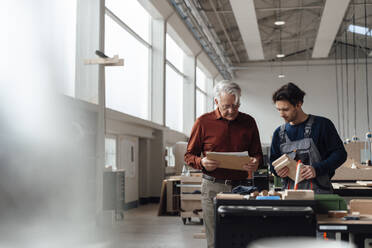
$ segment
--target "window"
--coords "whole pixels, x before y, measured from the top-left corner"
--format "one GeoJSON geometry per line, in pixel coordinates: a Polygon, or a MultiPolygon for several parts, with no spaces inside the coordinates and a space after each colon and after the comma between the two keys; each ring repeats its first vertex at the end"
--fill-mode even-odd
{"type": "Polygon", "coordinates": [[[198,67],[196,67],[196,86],[202,91],[206,92],[206,77],[203,71],[198,67]]]}
{"type": "Polygon", "coordinates": [[[369,30],[368,28],[361,26],[350,24],[348,27],[348,31],[350,32],[354,32],[354,33],[363,35],[367,34],[368,36],[372,36],[371,31],[372,33],[372,30],[369,30]]]}
{"type": "Polygon", "coordinates": [[[181,68],[183,68],[183,58],[184,54],[182,50],[171,37],[167,34],[166,37],[166,59],[179,70],[182,71],[181,68]]]}
{"type": "Polygon", "coordinates": [[[182,50],[168,34],[166,37],[167,46],[166,53],[167,62],[166,69],[166,125],[172,129],[182,132],[183,126],[183,78],[186,76],[182,73],[183,63],[183,58],[184,54],[182,50]]]}
{"type": "Polygon", "coordinates": [[[170,128],[175,130],[182,131],[183,124],[182,123],[183,119],[182,114],[183,116],[183,103],[182,105],[183,97],[183,77],[180,75],[172,68],[168,65],[166,65],[166,126],[170,127],[170,128]]]}
{"type": "MultiPolygon", "coordinates": [[[[123,12],[125,14],[128,10],[137,11],[139,13],[132,13],[124,19],[130,23],[126,24],[123,20],[117,20],[106,14],[105,25],[105,52],[109,57],[117,54],[124,59],[124,67],[106,67],[106,107],[131,115],[144,119],[149,119],[148,107],[149,99],[149,57],[151,45],[145,42],[148,38],[149,26],[149,15],[143,10],[137,1],[125,1],[125,8],[129,8],[123,12]],[[132,34],[126,27],[133,24],[132,29],[141,32],[138,34],[132,34]],[[141,19],[141,22],[132,22],[135,15],[137,19],[141,19]],[[138,23],[146,23],[147,25],[143,26],[138,23]],[[140,36],[145,35],[145,37],[140,36]]],[[[107,5],[115,9],[108,9],[114,14],[121,13],[124,3],[121,1],[108,0],[107,5]]]]}
{"type": "Polygon", "coordinates": [[[3,35],[0,39],[0,44],[3,49],[2,59],[5,63],[5,69],[2,65],[2,77],[8,73],[12,79],[15,78],[27,81],[29,86],[35,87],[30,80],[34,80],[39,83],[44,82],[53,83],[53,86],[61,93],[73,97],[75,96],[75,69],[76,47],[76,32],[77,0],[68,0],[66,1],[43,1],[32,4],[27,1],[10,1],[2,2],[2,11],[0,19],[2,24],[2,31],[3,35]],[[27,68],[20,69],[21,64],[27,68]],[[19,61],[19,57],[22,57],[22,62],[19,61]],[[32,78],[35,76],[39,78],[32,78]]]}
{"type": "Polygon", "coordinates": [[[206,113],[206,97],[204,93],[198,90],[196,92],[196,116],[197,118],[205,113],[206,113]]]}
{"type": "Polygon", "coordinates": [[[166,146],[166,154],[165,159],[167,162],[167,166],[170,167],[175,167],[175,158],[173,150],[173,147],[171,146],[166,146]]]}
{"type": "Polygon", "coordinates": [[[150,32],[149,25],[151,18],[150,16],[137,0],[124,1],[122,0],[105,0],[105,4],[108,9],[112,11],[115,15],[127,25],[136,33],[142,38],[150,44],[150,32]]]}
{"type": "Polygon", "coordinates": [[[196,118],[207,112],[207,92],[206,82],[207,82],[205,74],[201,71],[199,67],[197,67],[196,70],[196,118]]]}
{"type": "Polygon", "coordinates": [[[117,170],[117,145],[116,138],[112,137],[106,137],[105,140],[105,168],[112,168],[113,171],[117,170]]]}
{"type": "Polygon", "coordinates": [[[58,55],[57,61],[59,61],[61,68],[65,68],[62,70],[55,70],[58,71],[64,72],[59,74],[57,78],[61,81],[58,86],[61,92],[66,95],[73,97],[75,96],[75,67],[76,45],[76,20],[77,4],[75,0],[70,0],[66,1],[53,1],[53,14],[50,15],[53,19],[49,22],[52,27],[50,29],[53,33],[52,37],[56,37],[53,40],[54,48],[50,48],[58,52],[57,57],[58,55]]]}

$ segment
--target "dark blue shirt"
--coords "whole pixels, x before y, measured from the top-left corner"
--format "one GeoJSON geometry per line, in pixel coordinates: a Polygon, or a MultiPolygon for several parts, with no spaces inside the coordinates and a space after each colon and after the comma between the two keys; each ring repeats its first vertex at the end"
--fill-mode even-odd
{"type": "MultiPolygon", "coordinates": [[[[334,175],[336,169],[346,161],[347,153],[334,125],[329,119],[315,115],[314,122],[312,126],[310,137],[314,142],[321,155],[321,161],[311,165],[315,168],[316,175],[324,175],[328,174],[330,178],[334,175]]],[[[286,132],[290,140],[293,141],[299,140],[304,138],[304,129],[309,117],[307,120],[299,124],[293,125],[286,123],[286,132]]],[[[282,155],[280,151],[280,139],[279,135],[280,127],[278,127],[273,134],[270,157],[270,170],[276,175],[275,171],[272,166],[272,162],[274,161],[282,155]]]]}

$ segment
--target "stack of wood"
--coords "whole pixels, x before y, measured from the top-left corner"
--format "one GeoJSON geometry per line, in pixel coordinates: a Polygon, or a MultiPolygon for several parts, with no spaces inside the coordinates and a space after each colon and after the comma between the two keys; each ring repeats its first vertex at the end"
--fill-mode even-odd
{"type": "MultiPolygon", "coordinates": [[[[289,171],[288,177],[295,181],[296,177],[297,162],[289,157],[287,154],[283,154],[283,155],[273,162],[272,165],[273,165],[276,172],[285,167],[288,167],[289,171]]],[[[298,183],[302,181],[303,179],[300,174],[300,176],[298,182],[298,183]]]]}
{"type": "Polygon", "coordinates": [[[282,194],[282,199],[285,200],[314,200],[314,191],[312,190],[296,190],[286,189],[282,194]]]}

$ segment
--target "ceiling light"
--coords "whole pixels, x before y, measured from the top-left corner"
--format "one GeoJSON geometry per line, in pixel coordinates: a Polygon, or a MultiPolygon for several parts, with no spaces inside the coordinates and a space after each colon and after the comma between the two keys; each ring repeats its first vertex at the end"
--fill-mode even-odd
{"type": "Polygon", "coordinates": [[[278,26],[284,25],[285,23],[285,21],[275,21],[274,24],[278,26]]]}
{"type": "Polygon", "coordinates": [[[285,54],[277,54],[276,56],[277,58],[281,58],[285,57],[285,54]]]}
{"type": "Polygon", "coordinates": [[[279,73],[278,78],[284,78],[286,76],[284,74],[280,74],[279,73]]]}

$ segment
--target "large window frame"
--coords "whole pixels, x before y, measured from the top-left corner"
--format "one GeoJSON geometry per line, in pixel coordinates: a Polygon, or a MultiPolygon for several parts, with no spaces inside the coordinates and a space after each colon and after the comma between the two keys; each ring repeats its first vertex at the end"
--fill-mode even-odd
{"type": "MultiPolygon", "coordinates": [[[[182,78],[182,83],[181,87],[183,88],[184,81],[187,77],[187,75],[182,72],[180,68],[179,68],[175,65],[169,60],[167,58],[167,53],[165,50],[165,67],[169,66],[170,70],[171,69],[178,75],[182,78]]],[[[169,118],[169,116],[167,116],[167,100],[166,102],[167,95],[165,95],[164,102],[165,108],[166,110],[164,114],[165,114],[165,125],[167,125],[169,118]]],[[[183,131],[184,121],[182,117],[181,116],[180,124],[182,125],[175,130],[181,132],[183,131]]],[[[165,82],[164,80],[165,91],[167,94],[167,89],[166,91],[167,85],[167,72],[166,74],[167,68],[165,68],[165,82]]],[[[179,47],[182,51],[184,57],[185,56],[184,51],[179,47]]],[[[185,93],[183,91],[182,93],[182,97],[184,97],[185,93]]],[[[167,47],[167,40],[169,39],[165,39],[166,45],[167,47]]],[[[168,33],[169,38],[173,39],[168,33]]],[[[183,111],[183,107],[182,105],[182,109],[183,111]]],[[[170,127],[171,129],[174,127],[170,127]]]]}
{"type": "Polygon", "coordinates": [[[208,94],[208,83],[207,78],[208,78],[205,72],[197,65],[196,64],[195,75],[196,82],[195,87],[195,96],[196,94],[195,101],[195,119],[196,119],[200,116],[208,112],[209,111],[208,106],[209,95],[208,94]],[[203,100],[203,104],[204,108],[202,111],[198,111],[198,93],[202,95],[204,97],[203,100]],[[200,79],[198,76],[201,72],[203,75],[202,80],[204,80],[203,85],[204,83],[204,89],[200,88],[198,84],[198,83],[200,79]]]}
{"type": "MultiPolygon", "coordinates": [[[[146,108],[146,113],[142,116],[135,115],[132,113],[127,113],[119,110],[119,112],[121,112],[140,118],[151,121],[151,110],[150,106],[151,100],[151,86],[152,82],[151,67],[151,56],[153,48],[151,44],[143,38],[135,31],[115,14],[114,11],[110,10],[106,5],[105,8],[105,16],[109,17],[113,21],[117,24],[126,32],[129,34],[142,45],[148,49],[148,63],[146,64],[147,68],[147,92],[146,97],[147,101],[146,108]]],[[[150,18],[150,22],[148,24],[150,28],[149,29],[149,33],[151,33],[151,26],[150,24],[151,20],[151,16],[150,18]]],[[[125,65],[125,57],[124,59],[124,67],[125,65]]],[[[106,98],[106,103],[107,103],[107,99],[106,98]]],[[[107,108],[107,104],[106,105],[107,108]]]]}

